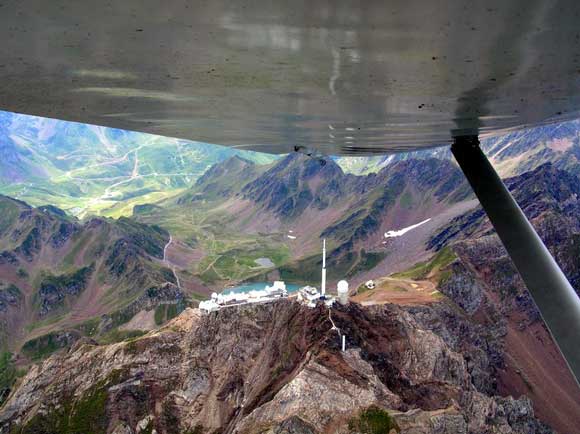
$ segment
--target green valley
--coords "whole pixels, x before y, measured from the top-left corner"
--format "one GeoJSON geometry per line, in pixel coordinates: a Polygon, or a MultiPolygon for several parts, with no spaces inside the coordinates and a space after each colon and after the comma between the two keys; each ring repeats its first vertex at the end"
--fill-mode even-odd
{"type": "Polygon", "coordinates": [[[176,194],[188,188],[213,164],[235,155],[260,163],[268,163],[275,160],[275,156],[231,149],[213,145],[139,133],[10,113],[0,112],[0,151],[3,157],[0,163],[0,193],[23,200],[35,206],[49,204],[54,205],[75,216],[101,215],[115,217],[131,215],[133,206],[145,203],[153,203],[176,194]]]}

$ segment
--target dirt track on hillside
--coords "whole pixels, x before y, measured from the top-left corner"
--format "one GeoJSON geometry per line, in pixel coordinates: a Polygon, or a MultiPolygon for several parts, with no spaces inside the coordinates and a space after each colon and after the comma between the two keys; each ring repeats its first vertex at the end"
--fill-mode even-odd
{"type": "Polygon", "coordinates": [[[364,306],[390,303],[404,305],[430,304],[440,300],[440,294],[432,282],[425,280],[417,281],[406,279],[400,279],[387,277],[379,279],[375,283],[377,288],[366,291],[353,297],[352,300],[357,302],[364,306]]]}

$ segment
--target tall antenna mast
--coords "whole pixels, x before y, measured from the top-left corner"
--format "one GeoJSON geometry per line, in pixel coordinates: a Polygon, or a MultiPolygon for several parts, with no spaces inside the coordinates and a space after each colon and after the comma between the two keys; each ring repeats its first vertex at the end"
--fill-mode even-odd
{"type": "Polygon", "coordinates": [[[322,267],[322,271],[321,290],[321,294],[323,298],[325,296],[326,284],[326,248],[325,239],[323,239],[323,250],[322,267]]]}

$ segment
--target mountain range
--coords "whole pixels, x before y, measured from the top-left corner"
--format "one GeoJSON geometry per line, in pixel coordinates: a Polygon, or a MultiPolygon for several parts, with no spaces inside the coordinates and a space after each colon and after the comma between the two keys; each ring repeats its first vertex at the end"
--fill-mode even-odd
{"type": "MultiPolygon", "coordinates": [[[[482,138],[481,143],[482,148],[498,172],[504,177],[517,175],[533,169],[547,162],[551,162],[557,167],[578,175],[580,174],[580,119],[565,122],[524,129],[497,136],[482,138]]],[[[355,174],[360,174],[376,173],[389,164],[399,160],[425,158],[452,159],[451,151],[446,147],[420,151],[409,154],[396,154],[385,156],[336,158],[337,163],[347,172],[355,174]]]]}
{"type": "Polygon", "coordinates": [[[33,360],[46,350],[39,347],[47,346],[53,350],[68,344],[82,335],[105,335],[130,319],[141,310],[169,302],[173,304],[186,297],[177,286],[176,277],[164,261],[164,247],[169,240],[169,233],[160,227],[144,225],[127,218],[113,219],[94,217],[82,222],[54,207],[34,208],[18,200],[0,196],[2,219],[0,226],[0,293],[2,316],[0,335],[4,349],[21,348],[25,342],[23,350],[30,350],[33,360]]]}
{"type": "MultiPolygon", "coordinates": [[[[114,345],[81,337],[68,352],[61,352],[29,371],[8,398],[0,414],[4,429],[24,433],[96,432],[182,432],[291,433],[364,432],[485,433],[489,432],[532,433],[573,433],[579,421],[580,396],[574,382],[514,267],[479,207],[475,207],[434,230],[427,244],[433,256],[389,277],[399,283],[412,282],[419,287],[431,281],[435,292],[405,303],[355,303],[329,311],[322,307],[312,310],[286,299],[272,304],[231,308],[204,317],[195,309],[185,309],[177,318],[141,337],[136,335],[114,345]],[[347,337],[347,351],[343,354],[335,327],[347,337]]],[[[510,189],[573,283],[577,284],[579,257],[574,247],[580,232],[578,177],[547,163],[528,173],[506,180],[510,189]]],[[[386,295],[387,300],[402,289],[389,289],[378,286],[367,300],[386,295]]],[[[223,164],[246,172],[253,165],[236,159],[223,164]]],[[[196,193],[187,197],[186,205],[203,200],[196,193]]],[[[199,182],[198,189],[212,184],[209,176],[199,182]]],[[[236,191],[254,191],[240,184],[236,191]]]]}
{"type": "MultiPolygon", "coordinates": [[[[580,393],[515,269],[447,149],[364,159],[310,158],[298,153],[275,158],[195,143],[0,112],[0,148],[5,155],[0,168],[0,248],[0,432],[45,433],[75,432],[304,433],[344,432],[507,433],[572,433],[580,423],[580,393]],[[348,352],[342,353],[327,309],[305,309],[289,300],[262,306],[227,309],[202,317],[195,305],[212,292],[242,282],[263,282],[282,279],[290,283],[319,284],[322,238],[327,240],[329,287],[345,277],[351,285],[352,303],[332,311],[335,325],[347,335],[348,352]],[[370,278],[377,283],[373,290],[363,285],[370,278]]],[[[483,140],[482,146],[576,289],[580,284],[579,122],[574,121],[483,140]]]]}
{"type": "MultiPolygon", "coordinates": [[[[215,165],[187,191],[157,204],[135,206],[134,216],[115,219],[103,217],[77,218],[52,205],[33,207],[19,200],[0,195],[0,283],[2,287],[4,348],[11,352],[24,350],[25,360],[37,359],[86,335],[103,341],[125,337],[127,327],[149,328],[175,314],[184,307],[223,285],[249,279],[259,280],[281,275],[288,281],[316,283],[319,277],[321,234],[329,238],[329,279],[337,279],[343,274],[353,277],[362,271],[371,269],[389,254],[380,232],[395,218],[404,223],[417,212],[422,216],[436,208],[458,203],[469,193],[458,171],[447,161],[431,160],[399,162],[382,174],[363,177],[346,174],[332,161],[325,165],[299,155],[291,155],[269,166],[258,165],[237,155],[215,165]],[[260,266],[255,261],[260,258],[271,259],[275,267],[260,266]],[[437,174],[434,178],[416,176],[419,172],[437,174]],[[287,237],[291,226],[294,239],[287,237]]],[[[418,243],[408,250],[429,253],[418,243]]]]}
{"type": "MultiPolygon", "coordinates": [[[[280,276],[288,281],[317,283],[320,264],[321,239],[326,237],[329,248],[329,277],[336,280],[341,276],[352,277],[381,263],[392,263],[402,257],[383,236],[385,231],[408,226],[426,219],[432,219],[417,234],[416,240],[405,247],[405,256],[421,259],[427,255],[423,241],[428,231],[464,210],[471,204],[470,191],[459,169],[448,160],[433,159],[399,161],[387,166],[378,173],[361,176],[347,174],[331,159],[323,165],[317,160],[297,154],[292,154],[267,166],[260,166],[236,156],[217,164],[205,173],[189,191],[159,203],[154,207],[137,207],[134,218],[141,222],[159,224],[187,243],[201,261],[187,265],[185,269],[209,286],[224,286],[231,281],[264,279],[264,272],[269,271],[268,279],[280,276]],[[276,266],[274,270],[264,270],[247,265],[262,257],[270,258],[276,266]]],[[[400,261],[399,268],[410,265],[400,261]]]]}

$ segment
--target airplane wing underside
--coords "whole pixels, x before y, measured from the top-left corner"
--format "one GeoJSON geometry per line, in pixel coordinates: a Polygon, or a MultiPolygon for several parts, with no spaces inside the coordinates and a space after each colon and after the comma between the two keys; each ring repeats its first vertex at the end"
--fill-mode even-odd
{"type": "Polygon", "coordinates": [[[22,0],[6,0],[0,8],[0,109],[275,153],[286,153],[298,145],[314,147],[327,154],[381,154],[449,144],[454,136],[468,134],[493,134],[510,129],[580,117],[580,2],[569,0],[495,0],[483,2],[410,0],[321,1],[251,0],[178,1],[128,0],[113,2],[22,0]]]}

